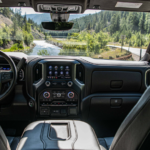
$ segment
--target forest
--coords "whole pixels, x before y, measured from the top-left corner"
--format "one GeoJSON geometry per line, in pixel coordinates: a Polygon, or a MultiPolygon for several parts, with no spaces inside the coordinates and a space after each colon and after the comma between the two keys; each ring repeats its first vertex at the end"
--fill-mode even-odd
{"type": "Polygon", "coordinates": [[[26,47],[30,47],[30,45],[33,41],[34,37],[33,37],[31,29],[32,30],[38,30],[39,32],[41,31],[40,26],[35,23],[34,22],[33,20],[29,19],[27,21],[26,15],[22,16],[21,13],[21,9],[15,9],[15,11],[10,8],[4,7],[6,8],[0,8],[0,14],[3,19],[3,21],[6,23],[1,23],[0,34],[0,47],[3,49],[9,48],[8,51],[21,50],[25,48],[26,47]]]}
{"type": "Polygon", "coordinates": [[[141,46],[146,46],[149,44],[150,38],[150,15],[149,13],[139,12],[116,11],[101,11],[101,12],[91,15],[91,14],[87,16],[77,19],[77,21],[75,21],[75,25],[77,29],[77,22],[78,22],[80,30],[81,31],[86,30],[90,30],[96,33],[103,32],[107,33],[109,37],[109,41],[114,42],[121,42],[121,35],[126,35],[125,42],[126,43],[130,44],[130,46],[140,47],[141,46]]]}
{"type": "MultiPolygon", "coordinates": [[[[66,36],[67,36],[67,41],[65,42],[60,40],[54,41],[60,43],[62,43],[63,47],[63,49],[60,54],[68,54],[77,53],[74,55],[79,55],[90,56],[92,52],[93,53],[96,54],[100,54],[105,51],[109,50],[107,46],[105,46],[109,43],[113,43],[112,44],[116,43],[129,46],[130,47],[137,47],[141,48],[142,47],[146,48],[148,46],[150,39],[150,13],[138,12],[116,11],[100,11],[99,13],[91,14],[85,16],[71,21],[75,22],[74,23],[74,25],[73,30],[78,29],[77,32],[68,32],[66,36]],[[80,42],[80,44],[75,44],[75,42],[80,42]],[[124,38],[124,40],[122,40],[122,35],[124,38]],[[85,43],[87,44],[82,44],[85,43]]],[[[49,34],[53,37],[57,36],[53,32],[49,34]]]]}

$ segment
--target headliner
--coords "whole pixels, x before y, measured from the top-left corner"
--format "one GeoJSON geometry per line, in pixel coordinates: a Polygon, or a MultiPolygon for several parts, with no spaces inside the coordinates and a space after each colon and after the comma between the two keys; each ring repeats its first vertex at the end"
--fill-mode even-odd
{"type": "Polygon", "coordinates": [[[17,7],[19,2],[24,2],[26,3],[26,7],[33,7],[35,10],[36,12],[36,4],[39,3],[47,3],[52,4],[56,3],[67,4],[78,4],[82,6],[84,12],[85,9],[93,9],[93,6],[96,5],[100,5],[100,10],[107,10],[124,11],[130,11],[149,12],[150,10],[150,0],[140,0],[142,1],[134,0],[102,0],[63,0],[63,3],[62,0],[2,0],[2,3],[0,3],[0,7],[17,7]],[[115,6],[118,1],[121,2],[143,3],[143,5],[139,8],[138,9],[132,8],[119,8],[115,7],[115,6]]]}

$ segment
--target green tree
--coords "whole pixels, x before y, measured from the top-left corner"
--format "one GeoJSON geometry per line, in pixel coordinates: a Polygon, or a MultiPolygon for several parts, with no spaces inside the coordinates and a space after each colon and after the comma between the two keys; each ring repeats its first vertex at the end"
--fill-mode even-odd
{"type": "Polygon", "coordinates": [[[12,17],[11,16],[11,15],[10,11],[8,7],[4,7],[3,10],[3,15],[8,18],[12,17]]]}
{"type": "Polygon", "coordinates": [[[143,14],[142,12],[139,22],[139,28],[141,32],[142,34],[144,30],[144,28],[145,15],[144,12],[143,14]]]}
{"type": "Polygon", "coordinates": [[[13,27],[13,36],[16,36],[17,30],[18,28],[17,29],[17,25],[18,27],[17,22],[16,18],[14,18],[13,27]]]}

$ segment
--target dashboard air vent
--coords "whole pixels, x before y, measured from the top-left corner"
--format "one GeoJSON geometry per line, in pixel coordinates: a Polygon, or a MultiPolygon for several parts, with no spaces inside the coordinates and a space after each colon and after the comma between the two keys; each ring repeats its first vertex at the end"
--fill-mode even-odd
{"type": "Polygon", "coordinates": [[[76,78],[80,81],[84,83],[84,68],[81,64],[77,64],[76,67],[76,78]]]}
{"type": "Polygon", "coordinates": [[[145,77],[145,85],[148,87],[150,84],[150,70],[149,68],[146,72],[145,77]]]}
{"type": "Polygon", "coordinates": [[[42,77],[42,65],[41,64],[37,64],[34,68],[34,73],[33,71],[34,75],[34,83],[38,82],[42,77]]]}

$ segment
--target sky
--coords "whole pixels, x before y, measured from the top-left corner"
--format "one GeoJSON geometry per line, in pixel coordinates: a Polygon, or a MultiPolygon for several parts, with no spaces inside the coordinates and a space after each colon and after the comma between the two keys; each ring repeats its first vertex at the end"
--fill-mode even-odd
{"type": "MultiPolygon", "coordinates": [[[[29,14],[34,14],[38,12],[35,12],[33,8],[29,8],[27,7],[25,8],[21,8],[22,11],[22,15],[26,14],[24,13],[29,14]]],[[[91,14],[100,12],[100,10],[87,10],[83,13],[86,14],[91,14]]],[[[16,7],[13,7],[13,9],[21,9],[17,7],[16,7]]]]}

